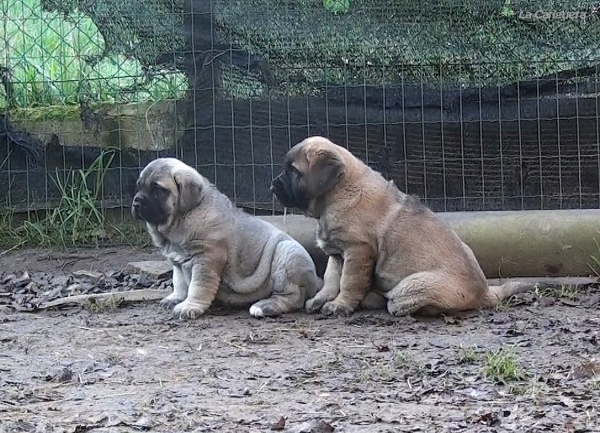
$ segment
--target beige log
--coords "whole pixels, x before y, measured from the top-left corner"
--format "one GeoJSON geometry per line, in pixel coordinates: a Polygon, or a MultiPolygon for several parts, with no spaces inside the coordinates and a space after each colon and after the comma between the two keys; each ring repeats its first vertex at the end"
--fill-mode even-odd
{"type": "MultiPolygon", "coordinates": [[[[578,277],[595,275],[595,271],[600,271],[593,258],[600,260],[600,209],[581,210],[513,211],[460,212],[438,213],[473,250],[487,278],[542,277],[578,277]]],[[[318,249],[315,239],[316,220],[299,215],[287,215],[284,223],[284,216],[269,216],[261,217],[287,232],[304,246],[314,259],[320,274],[324,271],[326,260],[324,254],[318,249]]]]}
{"type": "Polygon", "coordinates": [[[121,303],[131,303],[147,301],[154,301],[161,300],[172,291],[164,289],[140,289],[128,291],[90,294],[69,296],[53,300],[38,306],[39,309],[46,309],[77,304],[84,305],[88,302],[98,302],[113,303],[117,305],[121,303]]]}

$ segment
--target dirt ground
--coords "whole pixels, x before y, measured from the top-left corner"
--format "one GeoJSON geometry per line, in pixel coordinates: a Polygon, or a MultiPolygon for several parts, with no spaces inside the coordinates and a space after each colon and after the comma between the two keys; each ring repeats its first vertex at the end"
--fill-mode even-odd
{"type": "Polygon", "coordinates": [[[123,305],[103,311],[80,307],[28,312],[11,307],[7,275],[62,275],[81,269],[110,273],[123,268],[128,261],[161,259],[152,249],[113,248],[104,250],[84,250],[72,255],[31,250],[11,252],[0,256],[0,432],[235,432],[285,431],[290,432],[600,432],[599,294],[596,286],[522,295],[497,309],[431,319],[409,317],[394,318],[384,312],[359,312],[346,318],[328,318],[300,313],[262,320],[251,318],[247,311],[229,311],[216,308],[196,321],[182,321],[172,318],[154,302],[123,305]],[[508,361],[512,352],[515,366],[508,361]],[[501,373],[493,375],[494,365],[501,373]]]}

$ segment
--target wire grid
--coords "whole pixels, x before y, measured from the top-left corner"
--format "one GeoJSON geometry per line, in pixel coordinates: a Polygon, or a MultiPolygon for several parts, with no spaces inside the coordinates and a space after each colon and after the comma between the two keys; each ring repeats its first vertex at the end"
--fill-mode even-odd
{"type": "MultiPolygon", "coordinates": [[[[140,62],[122,52],[107,56],[107,47],[103,36],[90,16],[77,10],[64,15],[57,11],[50,12],[43,9],[40,0],[4,0],[3,5],[3,31],[0,39],[4,49],[3,67],[10,71],[11,86],[13,90],[11,98],[5,97],[0,100],[0,104],[21,107],[36,105],[77,104],[83,98],[98,102],[123,102],[174,97],[181,93],[184,77],[172,75],[148,84],[148,71],[140,62]]],[[[123,43],[131,49],[135,49],[135,42],[123,43]]]]}
{"type": "MultiPolygon", "coordinates": [[[[321,134],[346,147],[409,194],[415,194],[436,211],[595,208],[600,204],[598,98],[597,60],[600,56],[598,20],[595,2],[576,2],[587,15],[584,20],[564,19],[538,20],[527,18],[525,13],[566,8],[565,2],[542,1],[518,2],[459,0],[430,2],[426,5],[411,2],[370,0],[361,2],[306,0],[196,1],[184,1],[180,10],[175,2],[157,2],[181,18],[187,46],[170,57],[184,57],[178,71],[185,74],[186,83],[169,94],[155,94],[154,99],[179,97],[186,105],[175,114],[184,118],[184,133],[174,148],[165,150],[198,169],[237,204],[256,214],[283,211],[269,191],[270,180],[279,172],[285,151],[308,135],[321,134]]],[[[149,99],[148,92],[130,96],[140,73],[123,67],[131,58],[116,52],[112,60],[118,85],[90,72],[88,58],[101,54],[105,47],[101,34],[81,40],[96,24],[87,13],[65,17],[55,15],[56,24],[43,28],[87,52],[73,55],[60,75],[43,74],[33,80],[43,97],[39,103],[80,102],[82,89],[88,97],[125,102],[149,99]],[[66,76],[81,67],[86,70],[85,80],[66,76]]],[[[136,175],[145,163],[160,153],[136,150],[133,157],[119,153],[113,164],[115,206],[128,207],[136,175]]],[[[50,54],[16,51],[14,39],[5,37],[7,64],[50,58],[50,54]]],[[[30,14],[22,13],[22,24],[39,12],[30,0],[19,0],[30,14]]],[[[31,191],[29,171],[18,191],[31,191]]],[[[25,92],[23,102],[32,103],[35,94],[25,92]]],[[[121,131],[116,129],[115,144],[122,145],[121,131]]],[[[145,30],[146,43],[157,36],[145,30]]],[[[172,28],[173,40],[178,38],[180,28],[172,28]]],[[[134,55],[125,44],[120,51],[134,55]]],[[[46,171],[53,170],[46,158],[46,171]]]]}
{"type": "MultiPolygon", "coordinates": [[[[122,34],[132,33],[131,28],[146,30],[159,20],[161,35],[148,34],[147,40],[141,42],[136,35],[119,38],[119,46],[104,34],[112,36],[102,24],[116,27],[110,17],[120,10],[106,2],[89,3],[90,11],[60,9],[64,4],[50,0],[6,0],[1,3],[1,12],[4,18],[0,31],[2,84],[0,88],[1,138],[6,137],[6,143],[2,142],[2,160],[0,164],[0,177],[5,192],[2,209],[21,211],[45,209],[56,205],[61,198],[59,183],[72,180],[73,170],[86,170],[104,150],[96,146],[100,140],[94,139],[101,133],[111,137],[102,143],[113,148],[109,153],[116,156],[106,174],[107,184],[99,206],[120,207],[131,193],[131,178],[137,176],[142,162],[136,148],[124,154],[117,149],[126,146],[122,130],[129,128],[126,119],[118,124],[102,124],[102,111],[98,104],[114,104],[118,113],[120,105],[141,103],[149,106],[158,101],[180,99],[187,89],[187,80],[184,74],[167,66],[148,63],[148,56],[155,56],[149,48],[165,39],[175,45],[180,42],[181,10],[171,5],[171,9],[149,17],[150,7],[143,14],[139,7],[129,13],[129,27],[122,29],[122,34]],[[145,63],[130,54],[132,50],[146,53],[145,63]],[[95,132],[92,140],[84,133],[91,129],[95,132]]],[[[94,188],[95,172],[89,176],[90,187],[94,188]]]]}
{"type": "Polygon", "coordinates": [[[213,129],[213,160],[204,164],[227,194],[253,209],[282,210],[275,201],[270,204],[266,180],[281,169],[280,162],[285,150],[308,135],[321,134],[346,147],[409,193],[417,195],[437,211],[467,210],[550,209],[597,207],[599,203],[597,101],[598,18],[596,2],[555,2],[547,1],[511,2],[441,1],[425,6],[407,2],[353,2],[344,14],[329,14],[321,2],[277,2],[261,1],[235,5],[215,1],[220,42],[229,54],[246,49],[244,61],[222,63],[219,92],[228,103],[213,99],[213,124],[199,126],[213,129]],[[269,141],[272,171],[255,178],[260,159],[247,160],[249,137],[255,142],[269,141]],[[269,78],[257,63],[257,53],[268,60],[269,78]],[[554,18],[536,19],[540,12],[555,14],[554,18]],[[243,189],[252,178],[252,195],[243,189]],[[555,16],[566,10],[572,17],[555,16]]]}

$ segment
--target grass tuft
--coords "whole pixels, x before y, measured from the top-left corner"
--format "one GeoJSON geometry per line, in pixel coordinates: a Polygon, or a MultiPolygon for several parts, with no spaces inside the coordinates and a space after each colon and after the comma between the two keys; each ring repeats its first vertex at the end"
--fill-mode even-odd
{"type": "Polygon", "coordinates": [[[123,298],[112,296],[105,299],[99,299],[91,298],[85,302],[84,307],[89,312],[97,314],[102,313],[109,313],[113,312],[119,308],[123,302],[123,298]]]}
{"type": "Polygon", "coordinates": [[[600,276],[600,244],[596,238],[594,237],[593,239],[596,246],[596,252],[592,254],[589,255],[592,263],[588,263],[588,265],[592,271],[596,276],[600,276]]]}
{"type": "Polygon", "coordinates": [[[479,357],[474,347],[460,347],[458,351],[457,359],[460,364],[464,364],[473,363],[479,359],[479,357]]]}
{"type": "Polygon", "coordinates": [[[57,206],[41,217],[37,214],[31,214],[27,220],[17,223],[14,212],[10,210],[0,213],[0,244],[16,248],[23,246],[60,247],[65,249],[84,245],[100,245],[108,242],[115,243],[115,237],[130,244],[138,244],[142,240],[147,242],[147,236],[142,236],[142,229],[131,223],[120,226],[109,222],[104,211],[99,205],[104,193],[104,177],[115,156],[114,151],[108,150],[100,154],[88,169],[68,171],[61,175],[57,172],[53,180],[59,191],[61,197],[57,206]]]}
{"type": "Polygon", "coordinates": [[[393,364],[396,369],[405,369],[407,366],[409,362],[408,354],[404,351],[397,351],[394,353],[393,360],[393,364]]]}
{"type": "Polygon", "coordinates": [[[543,288],[537,287],[535,289],[534,294],[537,298],[548,297],[553,297],[559,299],[563,299],[572,300],[576,298],[581,291],[581,287],[577,285],[571,285],[563,283],[560,286],[543,288]]]}
{"type": "Polygon", "coordinates": [[[496,382],[505,384],[511,381],[521,380],[527,377],[526,372],[519,366],[514,352],[514,348],[509,349],[501,348],[499,350],[485,353],[485,363],[484,372],[486,377],[496,382]]]}

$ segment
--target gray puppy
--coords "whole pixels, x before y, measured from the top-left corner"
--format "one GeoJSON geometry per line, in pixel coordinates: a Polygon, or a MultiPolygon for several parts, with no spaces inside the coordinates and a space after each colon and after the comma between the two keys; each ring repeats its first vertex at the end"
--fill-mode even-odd
{"type": "Polygon", "coordinates": [[[154,243],[173,265],[173,292],[160,302],[164,307],[173,307],[173,314],[182,318],[195,318],[203,314],[216,299],[227,305],[239,306],[250,305],[250,314],[256,317],[277,315],[302,308],[306,300],[315,295],[322,285],[322,280],[317,276],[314,263],[306,250],[295,240],[269,223],[251,216],[236,208],[230,200],[196,170],[176,158],[159,158],[148,164],[142,171],[138,180],[138,191],[133,200],[132,213],[134,217],[144,220],[154,243]]]}

